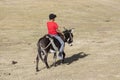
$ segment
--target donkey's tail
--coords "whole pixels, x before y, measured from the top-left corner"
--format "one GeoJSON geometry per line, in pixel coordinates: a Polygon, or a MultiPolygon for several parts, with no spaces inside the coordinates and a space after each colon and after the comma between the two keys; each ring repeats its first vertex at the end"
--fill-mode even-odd
{"type": "Polygon", "coordinates": [[[37,44],[38,50],[38,55],[42,61],[44,61],[42,55],[42,50],[40,46],[40,39],[37,44]]]}

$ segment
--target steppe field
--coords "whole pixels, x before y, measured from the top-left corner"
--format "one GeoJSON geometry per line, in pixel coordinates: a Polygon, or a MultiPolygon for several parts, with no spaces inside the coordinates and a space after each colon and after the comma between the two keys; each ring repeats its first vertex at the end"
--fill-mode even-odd
{"type": "MultiPolygon", "coordinates": [[[[120,0],[0,0],[0,80],[120,80],[120,0]],[[63,27],[66,27],[68,29],[74,28],[74,39],[73,46],[69,46],[66,42],[65,50],[66,54],[65,64],[60,64],[55,67],[53,66],[49,69],[45,68],[45,64],[40,61],[39,66],[40,71],[36,73],[35,67],[36,65],[37,45],[36,45],[39,38],[47,34],[47,30],[46,23],[48,20],[48,14],[53,13],[57,14],[56,22],[58,22],[61,31],[64,31],[63,27]],[[18,62],[15,65],[14,62],[18,62]]],[[[53,53],[49,53],[48,60],[50,66],[53,62],[53,53]]],[[[59,62],[59,59],[56,60],[59,62]]]]}

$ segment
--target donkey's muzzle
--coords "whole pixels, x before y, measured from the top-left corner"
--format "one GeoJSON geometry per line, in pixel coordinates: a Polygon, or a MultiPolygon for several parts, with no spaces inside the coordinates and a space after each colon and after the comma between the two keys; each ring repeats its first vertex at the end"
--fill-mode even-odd
{"type": "Polygon", "coordinates": [[[73,44],[68,44],[71,46],[73,46],[73,44]]]}

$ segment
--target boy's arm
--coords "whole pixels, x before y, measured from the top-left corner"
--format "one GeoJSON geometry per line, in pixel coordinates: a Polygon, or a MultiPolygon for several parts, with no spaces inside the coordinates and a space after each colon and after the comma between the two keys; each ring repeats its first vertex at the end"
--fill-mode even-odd
{"type": "Polygon", "coordinates": [[[57,31],[58,33],[62,33],[61,32],[58,28],[57,31]]]}

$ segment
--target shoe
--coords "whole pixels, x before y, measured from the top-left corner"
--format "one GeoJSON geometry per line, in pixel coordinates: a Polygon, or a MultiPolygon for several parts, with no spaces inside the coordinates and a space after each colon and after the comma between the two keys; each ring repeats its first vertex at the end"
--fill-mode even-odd
{"type": "Polygon", "coordinates": [[[62,59],[63,59],[63,56],[61,51],[58,55],[59,58],[62,59]]]}

